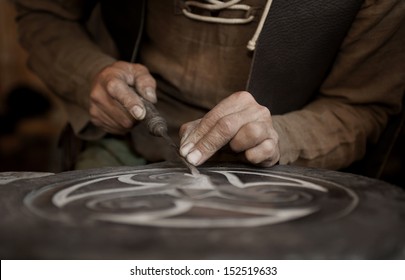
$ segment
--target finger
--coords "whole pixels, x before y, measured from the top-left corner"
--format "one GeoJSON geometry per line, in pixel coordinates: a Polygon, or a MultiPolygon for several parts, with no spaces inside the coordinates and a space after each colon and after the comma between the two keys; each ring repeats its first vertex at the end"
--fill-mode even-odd
{"type": "Polygon", "coordinates": [[[134,125],[134,121],[132,116],[128,112],[120,103],[113,99],[104,91],[102,87],[95,87],[91,93],[91,97],[90,108],[94,114],[98,112],[98,110],[104,112],[104,114],[108,115],[108,119],[113,120],[117,124],[124,128],[130,128],[134,125]],[[95,111],[93,110],[98,109],[95,111]]]}
{"type": "Polygon", "coordinates": [[[109,95],[123,106],[135,119],[140,120],[144,118],[146,113],[145,108],[141,99],[137,94],[154,103],[156,102],[156,82],[150,74],[147,68],[140,64],[135,64],[119,61],[103,69],[97,76],[95,80],[95,85],[101,85],[109,95]]]}
{"type": "MultiPolygon", "coordinates": [[[[192,165],[200,165],[226,144],[230,142],[237,134],[242,127],[251,122],[256,122],[261,120],[265,120],[269,123],[271,123],[270,113],[267,108],[266,108],[257,104],[254,106],[250,106],[243,110],[225,116],[218,121],[213,128],[209,131],[193,146],[194,143],[190,142],[182,146],[181,153],[183,157],[188,147],[191,152],[185,157],[192,165]]],[[[262,141],[269,136],[265,136],[260,140],[262,141]]],[[[246,150],[246,147],[241,147],[242,151],[246,150]]],[[[267,130],[266,125],[263,129],[267,130]]]]}
{"type": "Polygon", "coordinates": [[[114,100],[115,105],[111,111],[107,111],[111,118],[122,127],[128,129],[132,128],[135,124],[135,121],[133,117],[121,104],[114,100]]]}
{"type": "Polygon", "coordinates": [[[99,123],[103,125],[114,126],[115,124],[115,122],[95,104],[91,104],[90,107],[89,112],[92,120],[97,120],[98,122],[99,123]]]}
{"type": "Polygon", "coordinates": [[[245,120],[240,113],[235,113],[226,116],[220,119],[211,130],[204,135],[194,146],[192,142],[187,144],[182,147],[183,156],[184,150],[191,147],[190,152],[186,156],[187,161],[196,166],[201,164],[204,162],[225,145],[235,136],[238,131],[240,127],[244,125],[245,120]]]}
{"type": "Polygon", "coordinates": [[[278,162],[280,157],[279,149],[278,148],[278,144],[275,139],[271,138],[267,139],[261,143],[259,145],[245,151],[245,156],[248,161],[254,164],[259,165],[265,166],[267,167],[272,166],[278,162]]]}
{"type": "Polygon", "coordinates": [[[198,119],[198,120],[193,121],[183,124],[180,128],[179,134],[180,138],[180,146],[182,146],[192,131],[194,131],[197,127],[201,120],[202,119],[198,119]]]}
{"type": "Polygon", "coordinates": [[[222,101],[204,116],[197,127],[193,132],[188,135],[187,139],[184,140],[184,144],[192,143],[196,143],[213,128],[220,119],[227,115],[244,110],[244,109],[257,104],[255,100],[250,93],[242,91],[233,94],[222,101]]]}
{"type": "Polygon", "coordinates": [[[247,150],[256,146],[263,142],[263,141],[269,137],[269,121],[263,121],[261,122],[250,122],[246,124],[239,130],[235,136],[230,142],[230,146],[233,151],[238,153],[247,150]]]}
{"type": "Polygon", "coordinates": [[[118,123],[106,113],[95,105],[96,104],[91,104],[89,112],[90,112],[91,120],[95,125],[102,128],[106,131],[111,133],[112,132],[119,132],[119,134],[123,134],[127,132],[128,128],[124,126],[120,125],[120,123],[118,123]]]}
{"type": "Polygon", "coordinates": [[[146,112],[142,101],[140,97],[135,93],[133,89],[129,87],[127,83],[120,79],[114,78],[105,82],[105,88],[109,95],[115,100],[119,103],[137,120],[143,120],[145,116],[146,112]]]}
{"type": "Polygon", "coordinates": [[[120,78],[124,80],[129,86],[133,86],[138,94],[147,100],[153,103],[157,103],[156,90],[156,81],[145,66],[141,64],[137,64],[122,62],[118,62],[113,65],[123,71],[120,74],[120,78]]]}
{"type": "Polygon", "coordinates": [[[156,82],[146,67],[142,65],[138,64],[132,64],[132,72],[134,76],[134,83],[131,85],[134,85],[136,89],[136,92],[146,99],[147,100],[153,103],[157,103],[156,88],[156,82]]]}
{"type": "Polygon", "coordinates": [[[201,119],[198,119],[198,120],[191,122],[188,123],[182,126],[180,130],[180,138],[181,136],[180,144],[180,149],[179,151],[182,156],[185,157],[189,154],[192,149],[194,148],[195,144],[191,142],[185,143],[185,141],[188,137],[188,135],[194,131],[197,127],[201,119]]]}

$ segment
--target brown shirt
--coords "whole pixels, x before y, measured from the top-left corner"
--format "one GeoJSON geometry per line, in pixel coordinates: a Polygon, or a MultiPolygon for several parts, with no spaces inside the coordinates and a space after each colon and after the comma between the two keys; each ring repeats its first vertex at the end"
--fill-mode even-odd
{"type": "MultiPolygon", "coordinates": [[[[398,112],[404,88],[405,75],[404,60],[405,30],[404,26],[405,0],[366,0],[344,42],[331,72],[325,81],[317,98],[301,110],[274,117],[272,122],[280,136],[281,164],[293,163],[337,169],[346,166],[364,155],[367,143],[376,141],[383,129],[390,114],[398,112]]],[[[147,28],[149,39],[143,47],[141,57],[144,63],[170,83],[161,85],[160,102],[164,114],[171,119],[173,132],[184,121],[179,112],[186,112],[185,116],[193,118],[201,115],[225,96],[235,91],[244,90],[250,61],[244,46],[258,23],[236,26],[196,22],[172,11],[167,12],[170,1],[157,4],[157,0],[151,0],[149,6],[147,28]]],[[[82,1],[69,1],[69,5],[60,3],[68,1],[49,1],[15,0],[18,4],[21,41],[30,53],[30,65],[42,78],[65,102],[70,120],[76,132],[86,138],[95,138],[103,135],[100,131],[88,129],[89,117],[87,111],[89,90],[92,77],[101,69],[114,61],[111,43],[106,36],[100,35],[93,42],[78,21],[82,16],[82,1]]],[[[260,7],[260,1],[247,1],[260,7]]]]}
{"type": "MultiPolygon", "coordinates": [[[[264,0],[248,0],[243,3],[252,7],[254,19],[252,22],[244,24],[229,24],[211,23],[189,19],[181,13],[183,1],[168,1],[148,0],[146,32],[147,38],[141,52],[142,63],[148,66],[151,72],[158,74],[177,89],[176,98],[201,108],[210,109],[231,93],[245,89],[251,64],[251,53],[247,50],[246,45],[254,33],[259,21],[264,0]]],[[[220,17],[231,16],[238,16],[237,12],[228,16],[225,11],[219,14],[220,17]]]]}
{"type": "MultiPolygon", "coordinates": [[[[179,127],[184,123],[202,117],[206,112],[232,93],[243,90],[246,88],[253,53],[247,50],[247,44],[253,35],[258,24],[265,1],[261,0],[247,0],[242,3],[251,7],[253,20],[245,24],[231,24],[209,23],[187,18],[181,11],[184,7],[181,0],[171,1],[148,0],[145,35],[145,39],[140,52],[141,63],[146,65],[158,80],[159,96],[158,109],[168,121],[170,137],[177,139],[179,127]]],[[[146,129],[139,127],[134,134],[134,144],[137,152],[151,160],[158,160],[170,153],[170,149],[159,139],[152,139],[146,129]]],[[[229,11],[225,10],[215,16],[225,18],[244,18],[244,11],[229,11]]]]}

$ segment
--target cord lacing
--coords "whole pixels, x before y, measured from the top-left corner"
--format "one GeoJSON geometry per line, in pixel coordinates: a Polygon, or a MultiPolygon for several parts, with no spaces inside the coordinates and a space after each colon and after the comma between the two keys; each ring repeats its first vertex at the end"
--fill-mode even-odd
{"type": "MultiPolygon", "coordinates": [[[[182,11],[185,16],[192,19],[205,22],[227,24],[245,24],[250,22],[254,20],[254,16],[252,12],[252,6],[245,4],[240,4],[241,0],[231,0],[227,1],[211,0],[204,0],[205,3],[194,1],[185,0],[185,6],[182,11]],[[194,13],[192,9],[194,7],[210,11],[237,10],[245,11],[245,17],[241,18],[228,18],[211,16],[207,16],[194,13]]],[[[264,23],[270,10],[271,5],[274,0],[267,0],[265,7],[257,28],[253,36],[249,41],[247,47],[251,51],[255,51],[256,43],[261,32],[263,28],[264,23]]]]}

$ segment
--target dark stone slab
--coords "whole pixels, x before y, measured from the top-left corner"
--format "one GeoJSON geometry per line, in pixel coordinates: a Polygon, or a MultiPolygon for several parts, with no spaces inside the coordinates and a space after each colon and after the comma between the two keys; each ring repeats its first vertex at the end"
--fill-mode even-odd
{"type": "Polygon", "coordinates": [[[355,175],[331,171],[285,166],[263,169],[239,165],[217,166],[213,165],[200,168],[201,178],[192,178],[183,167],[163,163],[141,167],[125,167],[66,172],[54,175],[45,174],[19,180],[5,181],[3,172],[0,187],[0,258],[6,259],[275,259],[405,259],[405,193],[401,189],[383,182],[355,175]]]}

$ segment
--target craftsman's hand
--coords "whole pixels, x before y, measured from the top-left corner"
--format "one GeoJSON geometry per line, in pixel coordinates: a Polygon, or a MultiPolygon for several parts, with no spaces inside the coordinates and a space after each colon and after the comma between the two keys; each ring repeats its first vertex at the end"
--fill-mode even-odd
{"type": "Polygon", "coordinates": [[[252,163],[258,165],[268,167],[277,163],[280,157],[278,142],[278,133],[273,129],[271,114],[267,108],[258,104],[249,92],[237,92],[222,101],[201,119],[184,124],[180,129],[181,145],[180,152],[192,165],[199,165],[203,163],[222,147],[229,143],[232,150],[238,153],[243,151],[247,160],[252,163]]]}
{"type": "Polygon", "coordinates": [[[142,101],[139,96],[141,96],[153,103],[156,103],[156,82],[145,66],[139,64],[135,64],[119,61],[105,68],[96,75],[92,87],[90,95],[90,107],[89,109],[92,123],[106,131],[113,134],[125,134],[129,129],[133,127],[136,121],[142,120],[145,116],[145,109],[142,101]]]}

